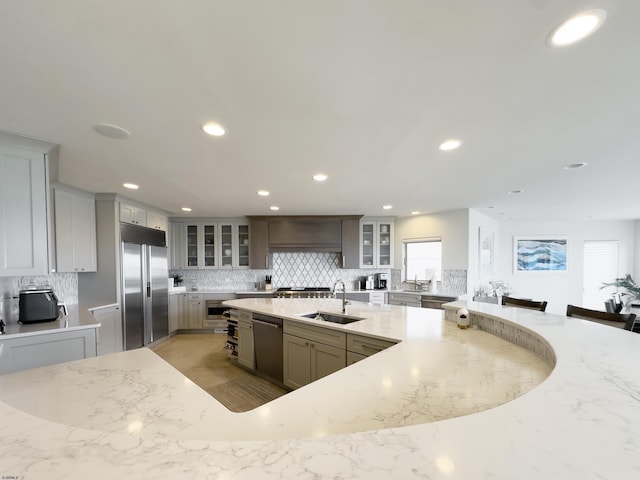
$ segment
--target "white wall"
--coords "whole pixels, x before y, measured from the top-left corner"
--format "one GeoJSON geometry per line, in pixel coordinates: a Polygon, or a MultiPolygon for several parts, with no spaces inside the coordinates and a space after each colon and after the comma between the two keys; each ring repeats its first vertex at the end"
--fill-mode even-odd
{"type": "Polygon", "coordinates": [[[636,243],[636,231],[640,231],[637,221],[591,221],[561,222],[528,222],[506,221],[500,223],[496,254],[496,279],[508,282],[512,289],[512,295],[548,301],[547,312],[565,314],[567,304],[582,305],[583,247],[585,240],[619,240],[619,275],[638,271],[638,265],[635,259],[636,243]],[[540,235],[559,236],[568,236],[568,269],[567,273],[538,272],[513,274],[513,236],[538,236],[540,235]]]}
{"type": "Polygon", "coordinates": [[[401,268],[404,264],[402,240],[419,238],[442,237],[442,266],[443,270],[467,269],[469,260],[468,240],[469,236],[469,210],[455,210],[435,214],[396,218],[394,227],[395,247],[395,268],[401,268]]]}
{"type": "Polygon", "coordinates": [[[640,281],[640,220],[635,220],[634,224],[635,228],[635,235],[634,258],[635,258],[634,267],[632,274],[633,278],[636,282],[640,281]]]}

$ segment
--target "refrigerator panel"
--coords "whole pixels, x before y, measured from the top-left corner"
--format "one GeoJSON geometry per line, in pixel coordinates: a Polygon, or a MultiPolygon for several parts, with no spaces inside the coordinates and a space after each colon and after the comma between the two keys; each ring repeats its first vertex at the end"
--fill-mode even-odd
{"type": "Polygon", "coordinates": [[[148,310],[149,325],[147,339],[148,343],[159,340],[169,335],[168,316],[168,282],[167,284],[168,272],[167,247],[153,246],[148,247],[149,254],[148,267],[150,285],[148,303],[147,312],[148,310]]]}
{"type": "Polygon", "coordinates": [[[143,286],[142,249],[140,245],[124,243],[122,245],[122,267],[123,301],[124,343],[125,350],[135,349],[144,346],[144,309],[143,286]]]}

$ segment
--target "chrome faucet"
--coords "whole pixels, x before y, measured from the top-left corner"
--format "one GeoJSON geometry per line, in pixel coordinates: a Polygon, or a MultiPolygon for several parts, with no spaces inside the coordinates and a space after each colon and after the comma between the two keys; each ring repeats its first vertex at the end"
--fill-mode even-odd
{"type": "Polygon", "coordinates": [[[351,303],[346,300],[346,287],[344,281],[340,279],[338,279],[335,283],[332,290],[335,299],[336,293],[336,288],[339,283],[342,285],[342,313],[346,315],[346,306],[351,303]]]}

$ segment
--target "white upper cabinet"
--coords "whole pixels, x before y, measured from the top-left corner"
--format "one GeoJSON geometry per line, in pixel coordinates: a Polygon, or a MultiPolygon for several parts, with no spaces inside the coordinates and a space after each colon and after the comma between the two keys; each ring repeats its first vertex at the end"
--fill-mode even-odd
{"type": "Polygon", "coordinates": [[[119,218],[121,222],[137,225],[164,231],[168,231],[168,217],[158,212],[124,202],[120,200],[119,213],[119,218]]]}
{"type": "Polygon", "coordinates": [[[186,228],[184,223],[171,222],[169,225],[168,241],[169,255],[170,255],[169,264],[169,269],[183,269],[186,265],[186,255],[185,236],[186,228]]]}
{"type": "Polygon", "coordinates": [[[143,208],[120,202],[120,222],[128,223],[141,226],[147,226],[147,211],[143,208]]]}
{"type": "Polygon", "coordinates": [[[248,223],[229,222],[219,222],[220,250],[220,268],[237,269],[249,268],[249,227],[248,223]]]}
{"type": "Polygon", "coordinates": [[[46,165],[46,155],[38,153],[0,146],[0,276],[21,276],[44,275],[49,274],[48,255],[48,232],[47,199],[48,193],[46,165]]]}
{"type": "Polygon", "coordinates": [[[146,227],[164,231],[166,232],[168,229],[168,218],[164,215],[147,209],[146,216],[146,227]]]}
{"type": "Polygon", "coordinates": [[[193,222],[174,221],[170,222],[170,235],[171,269],[249,269],[249,223],[236,220],[231,221],[211,219],[200,219],[193,222]]]}
{"type": "Polygon", "coordinates": [[[218,241],[217,228],[217,223],[186,223],[185,229],[186,262],[183,268],[192,269],[217,269],[219,264],[217,250],[218,241]]]}
{"type": "Polygon", "coordinates": [[[56,269],[59,272],[92,272],[97,270],[96,249],[96,234],[95,201],[94,195],[75,191],[65,187],[55,186],[54,191],[56,269]]]}
{"type": "Polygon", "coordinates": [[[392,220],[362,219],[360,226],[360,268],[393,268],[394,262],[393,250],[394,224],[392,220]]]}

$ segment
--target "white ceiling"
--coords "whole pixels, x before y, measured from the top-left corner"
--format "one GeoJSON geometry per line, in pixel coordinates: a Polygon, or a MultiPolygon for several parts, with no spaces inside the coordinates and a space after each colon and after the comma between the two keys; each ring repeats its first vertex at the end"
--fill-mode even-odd
{"type": "Polygon", "coordinates": [[[0,10],[0,129],[61,144],[59,181],[93,192],[116,192],[178,214],[183,206],[193,207],[192,216],[270,215],[269,205],[279,205],[281,214],[327,214],[406,215],[415,210],[425,213],[469,207],[502,219],[640,219],[640,29],[639,0],[269,0],[109,0],[22,0],[2,3],[0,10]],[[550,49],[545,42],[550,31],[568,17],[590,7],[607,10],[607,22],[586,41],[561,49],[550,49]],[[91,130],[98,122],[115,124],[132,132],[128,140],[112,140],[91,130]],[[207,136],[199,129],[206,121],[218,121],[229,130],[221,139],[207,136]],[[465,141],[458,151],[441,152],[436,147],[449,136],[465,141]],[[563,165],[588,161],[588,167],[568,172],[563,165]],[[330,178],[320,185],[310,177],[321,170],[330,178]],[[141,188],[134,192],[123,189],[122,182],[136,182],[141,188]],[[273,192],[269,198],[258,197],[259,188],[273,192]],[[521,195],[507,195],[513,189],[525,190],[521,195]]]}

